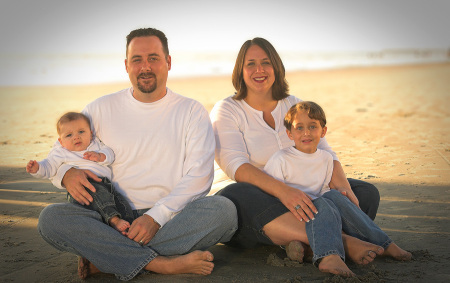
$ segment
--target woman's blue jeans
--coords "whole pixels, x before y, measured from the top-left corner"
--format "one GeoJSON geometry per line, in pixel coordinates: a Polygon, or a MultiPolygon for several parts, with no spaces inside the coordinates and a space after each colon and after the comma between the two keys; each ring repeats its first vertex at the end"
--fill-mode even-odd
{"type": "MultiPolygon", "coordinates": [[[[204,250],[220,242],[225,242],[230,240],[237,228],[237,220],[236,209],[233,203],[226,198],[219,196],[209,196],[195,200],[187,205],[183,210],[161,228],[147,246],[141,246],[134,241],[129,239],[111,227],[103,223],[101,215],[95,211],[87,209],[80,205],[69,203],[53,204],[43,209],[39,217],[38,230],[42,237],[51,245],[60,250],[69,252],[86,258],[102,272],[115,274],[119,280],[130,280],[139,273],[151,261],[159,255],[167,256],[185,254],[195,250],[204,250]]],[[[144,214],[149,209],[142,209],[134,212],[136,218],[144,214]]]]}
{"type": "Polygon", "coordinates": [[[306,223],[306,231],[311,248],[314,254],[313,259],[313,263],[324,257],[333,254],[337,254],[345,261],[345,254],[342,237],[342,231],[348,235],[380,246],[386,248],[392,241],[365,213],[339,192],[335,190],[331,190],[313,201],[319,213],[315,215],[315,219],[306,223]]]}

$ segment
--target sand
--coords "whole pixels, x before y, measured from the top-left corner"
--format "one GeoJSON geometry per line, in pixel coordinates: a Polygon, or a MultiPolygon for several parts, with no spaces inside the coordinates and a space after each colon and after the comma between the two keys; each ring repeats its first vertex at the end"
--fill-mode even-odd
{"type": "MultiPolygon", "coordinates": [[[[344,279],[323,273],[308,263],[300,264],[284,260],[286,254],[278,247],[260,247],[253,249],[241,250],[219,245],[209,248],[215,256],[215,269],[210,276],[144,274],[134,278],[134,282],[156,281],[161,282],[406,282],[450,282],[450,99],[450,63],[441,64],[379,67],[288,73],[291,93],[303,99],[318,102],[326,110],[328,121],[328,141],[338,154],[348,177],[365,180],[376,185],[381,193],[381,202],[376,222],[398,245],[413,253],[415,259],[410,262],[397,262],[379,256],[373,263],[363,267],[348,263],[350,268],[358,275],[357,279],[344,279]]],[[[78,282],[75,256],[52,249],[38,234],[36,228],[39,212],[50,203],[65,202],[65,194],[52,186],[48,181],[33,178],[26,173],[24,167],[29,159],[44,159],[57,137],[54,124],[59,116],[69,110],[79,111],[89,102],[99,96],[128,87],[128,83],[103,85],[0,88],[1,105],[0,134],[0,282],[78,282]]],[[[232,94],[233,90],[229,77],[207,77],[191,79],[169,79],[168,85],[174,91],[199,100],[209,111],[215,102],[232,94]]],[[[113,275],[91,276],[90,282],[115,282],[113,275]]],[[[218,170],[213,191],[224,185],[218,170]]]]}

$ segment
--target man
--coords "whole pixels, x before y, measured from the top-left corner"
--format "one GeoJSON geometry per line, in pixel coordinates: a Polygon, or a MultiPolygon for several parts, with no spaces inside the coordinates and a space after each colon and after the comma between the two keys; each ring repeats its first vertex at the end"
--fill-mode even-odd
{"type": "MultiPolygon", "coordinates": [[[[50,205],[41,212],[38,229],[44,239],[58,249],[76,254],[82,259],[79,264],[79,275],[83,278],[95,271],[114,273],[120,280],[129,280],[143,270],[166,274],[191,273],[209,275],[214,267],[212,253],[203,250],[219,242],[227,242],[237,228],[236,208],[227,199],[217,196],[206,196],[212,183],[215,142],[207,111],[200,103],[176,94],[166,87],[168,72],[172,67],[166,36],[159,30],[149,28],[132,31],[127,37],[127,48],[125,66],[133,87],[100,98],[89,104],[83,111],[92,121],[93,130],[99,139],[114,150],[116,159],[112,166],[114,187],[128,200],[134,211],[136,217],[125,236],[103,223],[99,214],[81,206],[67,203],[50,205]]],[[[53,181],[55,186],[66,189],[79,203],[89,204],[93,199],[87,190],[96,191],[87,179],[99,179],[91,172],[62,165],[53,181]]]]}

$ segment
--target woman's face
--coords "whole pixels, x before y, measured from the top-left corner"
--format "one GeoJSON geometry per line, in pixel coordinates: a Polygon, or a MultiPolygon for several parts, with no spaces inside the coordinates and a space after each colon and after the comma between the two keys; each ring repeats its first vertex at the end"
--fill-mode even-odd
{"type": "Polygon", "coordinates": [[[244,81],[247,87],[248,91],[248,95],[255,93],[265,93],[263,94],[271,93],[272,87],[275,81],[274,69],[273,68],[272,63],[266,53],[262,48],[257,45],[252,45],[247,51],[244,58],[243,75],[244,81]]]}

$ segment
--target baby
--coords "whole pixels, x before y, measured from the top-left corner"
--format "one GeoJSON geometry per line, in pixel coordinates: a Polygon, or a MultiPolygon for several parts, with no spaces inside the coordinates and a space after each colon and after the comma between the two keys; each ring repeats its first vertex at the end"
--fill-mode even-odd
{"type": "MultiPolygon", "coordinates": [[[[70,164],[80,169],[87,169],[91,171],[101,178],[102,182],[90,181],[97,191],[93,192],[87,189],[87,191],[93,196],[93,201],[86,207],[100,213],[105,222],[118,231],[125,235],[133,219],[133,212],[128,202],[123,196],[116,192],[110,180],[112,173],[108,165],[112,164],[114,160],[114,152],[102,143],[98,138],[94,138],[91,129],[89,118],[81,113],[72,112],[68,112],[61,117],[57,123],[58,140],[62,147],[54,147],[50,152],[47,158],[39,162],[35,160],[29,161],[26,167],[26,171],[36,178],[51,178],[55,176],[59,167],[63,164],[70,164]]],[[[69,193],[68,200],[73,203],[79,204],[69,193]]]]}

